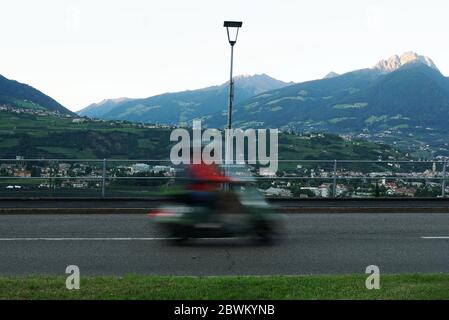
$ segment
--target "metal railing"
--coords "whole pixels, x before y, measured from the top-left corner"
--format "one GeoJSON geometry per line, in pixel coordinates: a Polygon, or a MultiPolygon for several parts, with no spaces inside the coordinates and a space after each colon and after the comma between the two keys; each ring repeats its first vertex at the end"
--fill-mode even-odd
{"type": "MultiPolygon", "coordinates": [[[[255,176],[256,181],[262,181],[266,180],[271,181],[289,181],[296,180],[301,181],[314,180],[331,181],[332,197],[336,197],[338,183],[343,180],[361,180],[365,181],[376,180],[392,180],[415,181],[426,180],[439,181],[441,185],[441,197],[446,197],[447,171],[448,160],[422,160],[418,161],[408,160],[277,160],[279,165],[286,165],[290,164],[315,166],[320,165],[327,165],[329,170],[323,175],[298,176],[293,174],[270,176],[255,176]],[[378,172],[359,171],[357,175],[350,175],[352,171],[345,167],[352,164],[363,165],[377,165],[379,168],[397,165],[406,165],[410,167],[408,172],[393,172],[394,170],[384,172],[385,174],[378,172]],[[433,165],[433,174],[430,176],[421,172],[409,171],[416,166],[424,167],[429,165],[433,165]],[[436,165],[440,166],[440,170],[435,170],[436,165]]],[[[184,177],[174,176],[119,176],[110,174],[111,169],[108,166],[127,163],[134,164],[169,164],[172,168],[177,167],[171,164],[171,160],[142,159],[33,159],[0,159],[0,184],[3,181],[26,180],[68,180],[91,181],[99,181],[101,197],[106,197],[106,186],[108,181],[114,180],[118,181],[129,180],[145,180],[164,181],[176,179],[182,180],[184,177]],[[46,163],[49,165],[41,167],[47,169],[51,166],[62,164],[91,164],[95,169],[95,173],[88,175],[79,176],[57,175],[51,175],[52,173],[37,176],[22,175],[16,171],[12,175],[2,175],[2,170],[12,169],[7,164],[24,167],[34,164],[39,164],[46,163]]]]}

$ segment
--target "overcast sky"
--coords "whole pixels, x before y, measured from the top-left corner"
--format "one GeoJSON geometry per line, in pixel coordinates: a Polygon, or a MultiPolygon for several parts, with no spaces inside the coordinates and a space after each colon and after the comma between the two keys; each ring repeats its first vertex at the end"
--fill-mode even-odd
{"type": "Polygon", "coordinates": [[[449,0],[416,1],[412,0],[315,0],[311,1],[289,0],[228,0],[224,1],[204,0],[128,0],[124,1],[104,0],[0,0],[0,74],[31,85],[54,98],[73,111],[106,98],[129,97],[145,97],[161,93],[199,88],[227,81],[230,52],[222,20],[242,20],[244,24],[236,48],[235,74],[266,73],[280,80],[297,82],[320,78],[330,71],[341,73],[374,65],[380,59],[412,50],[432,58],[445,76],[449,74],[449,0]]]}

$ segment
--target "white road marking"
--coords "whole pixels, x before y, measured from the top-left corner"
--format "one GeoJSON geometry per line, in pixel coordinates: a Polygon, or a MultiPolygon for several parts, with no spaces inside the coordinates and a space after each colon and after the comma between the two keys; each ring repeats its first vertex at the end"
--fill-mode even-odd
{"type": "Polygon", "coordinates": [[[155,241],[174,240],[174,238],[41,238],[37,237],[39,238],[0,238],[0,241],[155,241]]]}
{"type": "Polygon", "coordinates": [[[449,236],[430,236],[428,237],[421,237],[421,239],[431,240],[434,239],[449,239],[449,236]]]}
{"type": "MultiPolygon", "coordinates": [[[[37,237],[35,238],[0,238],[0,242],[2,241],[6,242],[23,241],[158,241],[175,240],[179,238],[148,238],[140,237],[142,238],[137,237],[117,238],[51,238],[37,237]]],[[[229,238],[198,238],[196,239],[209,240],[234,240],[240,238],[231,237],[229,238]]]]}

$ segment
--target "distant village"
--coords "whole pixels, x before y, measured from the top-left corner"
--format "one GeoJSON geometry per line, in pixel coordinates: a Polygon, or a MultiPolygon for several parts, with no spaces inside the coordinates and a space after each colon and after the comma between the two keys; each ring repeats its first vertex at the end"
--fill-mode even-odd
{"type": "Polygon", "coordinates": [[[25,114],[39,116],[53,116],[63,118],[71,118],[75,117],[73,115],[65,114],[60,113],[56,111],[55,112],[40,108],[21,108],[13,106],[6,104],[0,104],[0,111],[4,111],[19,114],[25,114]]]}
{"type": "Polygon", "coordinates": [[[35,116],[49,116],[66,119],[71,119],[73,124],[89,123],[87,122],[98,123],[107,123],[113,125],[121,125],[126,124],[138,128],[168,128],[166,129],[174,128],[173,126],[157,124],[140,123],[118,120],[108,120],[93,118],[85,117],[81,117],[75,114],[74,115],[68,114],[64,114],[57,111],[49,111],[44,109],[38,108],[22,108],[4,104],[0,104],[0,112],[7,112],[19,114],[23,114],[35,116]]]}
{"type": "MultiPolygon", "coordinates": [[[[287,173],[283,176],[275,175],[263,170],[252,169],[254,180],[262,193],[269,197],[293,197],[306,198],[310,197],[325,198],[334,197],[366,198],[379,196],[386,197],[395,197],[438,196],[441,192],[441,180],[445,173],[438,169],[435,162],[432,167],[422,172],[375,172],[365,173],[360,171],[342,170],[337,171],[338,179],[334,179],[334,172],[321,169],[308,169],[298,165],[296,171],[287,173]]],[[[111,187],[127,189],[129,185],[134,185],[143,190],[149,185],[143,181],[152,181],[151,187],[161,187],[175,184],[178,177],[182,177],[182,170],[176,166],[150,163],[126,161],[108,161],[105,167],[102,161],[92,163],[38,160],[29,162],[19,156],[13,161],[0,163],[0,184],[3,191],[8,190],[12,192],[19,190],[72,189],[96,189],[101,188],[104,182],[106,189],[111,187]]],[[[448,185],[445,192],[449,193],[448,185]]]]}

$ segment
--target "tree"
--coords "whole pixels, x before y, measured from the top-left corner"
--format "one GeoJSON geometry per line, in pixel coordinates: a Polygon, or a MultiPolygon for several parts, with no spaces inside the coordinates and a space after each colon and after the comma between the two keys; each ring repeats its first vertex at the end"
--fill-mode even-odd
{"type": "Polygon", "coordinates": [[[31,169],[31,176],[34,177],[40,177],[41,175],[41,168],[34,166],[31,169]]]}
{"type": "Polygon", "coordinates": [[[301,187],[301,185],[296,183],[294,183],[290,188],[290,189],[292,193],[293,197],[298,197],[298,198],[300,197],[302,192],[301,187]]]}

